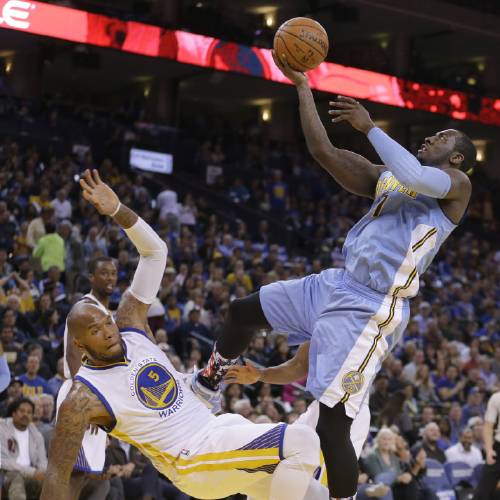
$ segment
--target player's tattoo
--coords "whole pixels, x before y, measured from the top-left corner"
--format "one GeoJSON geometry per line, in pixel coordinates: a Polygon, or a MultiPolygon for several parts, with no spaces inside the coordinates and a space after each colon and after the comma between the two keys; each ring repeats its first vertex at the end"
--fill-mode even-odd
{"type": "Polygon", "coordinates": [[[111,418],[98,398],[83,384],[75,382],[72,389],[59,409],[54,436],[50,446],[47,472],[40,500],[52,500],[56,498],[65,499],[69,498],[69,487],[71,475],[84,435],[89,423],[99,417],[104,421],[111,418]]]}
{"type": "Polygon", "coordinates": [[[120,226],[126,229],[130,228],[137,222],[138,218],[137,214],[129,208],[122,204],[118,212],[113,218],[120,226]]]}
{"type": "Polygon", "coordinates": [[[123,295],[118,308],[117,311],[115,320],[118,327],[123,328],[131,327],[140,329],[145,331],[148,337],[152,342],[156,343],[153,335],[147,324],[147,312],[150,306],[136,299],[129,290],[123,295]]]}

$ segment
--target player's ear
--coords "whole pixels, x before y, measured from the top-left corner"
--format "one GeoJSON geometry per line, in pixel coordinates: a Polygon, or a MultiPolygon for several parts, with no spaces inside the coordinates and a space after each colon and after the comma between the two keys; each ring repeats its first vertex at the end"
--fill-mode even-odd
{"type": "Polygon", "coordinates": [[[456,167],[460,167],[464,160],[465,159],[463,154],[455,151],[456,152],[453,152],[449,158],[449,160],[450,164],[456,167]]]}

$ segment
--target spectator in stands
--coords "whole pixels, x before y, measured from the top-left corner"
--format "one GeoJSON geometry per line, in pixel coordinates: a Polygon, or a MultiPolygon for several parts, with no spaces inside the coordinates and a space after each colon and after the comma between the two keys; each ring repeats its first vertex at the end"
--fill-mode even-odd
{"type": "Polygon", "coordinates": [[[444,453],[438,446],[438,442],[441,437],[440,430],[438,426],[435,422],[429,422],[425,427],[423,431],[423,435],[421,444],[427,455],[427,457],[438,461],[445,464],[446,458],[444,453]]]}
{"type": "Polygon", "coordinates": [[[418,349],[415,353],[414,357],[409,363],[404,366],[403,373],[403,377],[408,381],[414,384],[416,381],[418,372],[421,367],[425,366],[425,355],[423,350],[418,349]]]}
{"type": "Polygon", "coordinates": [[[375,439],[375,449],[368,455],[364,461],[364,468],[371,479],[376,481],[377,476],[382,473],[389,472],[394,473],[393,493],[395,496],[395,500],[404,498],[405,486],[408,486],[412,481],[412,475],[408,472],[403,472],[400,461],[395,452],[395,435],[389,428],[382,428],[378,433],[375,439]]]}
{"type": "Polygon", "coordinates": [[[486,455],[485,451],[484,430],[484,420],[480,417],[472,417],[468,422],[467,426],[472,430],[473,436],[473,445],[481,451],[483,457],[484,459],[486,455]]]}
{"type": "Polygon", "coordinates": [[[20,381],[18,377],[12,378],[7,389],[7,397],[0,404],[0,417],[4,418],[7,417],[8,409],[13,402],[23,397],[22,389],[24,384],[20,381]]]}
{"type": "Polygon", "coordinates": [[[55,405],[53,396],[49,394],[43,394],[34,398],[33,397],[34,407],[34,411],[33,422],[42,435],[44,439],[45,446],[47,450],[53,435],[54,427],[54,411],[55,405]]]}
{"type": "Polygon", "coordinates": [[[453,444],[458,442],[463,429],[465,427],[462,420],[462,406],[458,403],[452,403],[447,419],[449,424],[450,430],[450,439],[453,444]]]}
{"type": "Polygon", "coordinates": [[[8,253],[13,252],[14,248],[15,234],[16,236],[17,229],[16,225],[10,212],[7,207],[6,203],[2,201],[0,204],[0,246],[8,253]]]}
{"type": "Polygon", "coordinates": [[[483,459],[480,450],[473,445],[473,436],[471,428],[465,428],[462,432],[459,443],[456,444],[448,448],[445,452],[447,462],[460,462],[467,463],[472,468],[481,463],[483,463],[483,459]]]}
{"type": "Polygon", "coordinates": [[[90,260],[99,256],[107,256],[108,253],[106,245],[106,241],[103,235],[104,231],[104,226],[100,233],[96,226],[92,226],[89,230],[88,234],[83,244],[84,254],[86,258],[90,260]]]}
{"type": "Polygon", "coordinates": [[[383,372],[379,372],[375,377],[374,386],[374,390],[370,397],[369,402],[370,410],[372,414],[376,416],[381,412],[387,401],[388,395],[389,379],[383,372]]]}
{"type": "Polygon", "coordinates": [[[466,384],[465,379],[459,379],[458,377],[459,373],[457,367],[451,364],[446,370],[446,375],[438,380],[436,386],[439,396],[442,401],[453,402],[463,399],[462,392],[466,384]]]}
{"type": "Polygon", "coordinates": [[[46,233],[46,224],[52,224],[52,229],[54,226],[54,210],[52,206],[42,208],[41,216],[32,219],[28,226],[26,239],[26,243],[33,251],[37,245],[39,241],[46,233]]]}
{"type": "Polygon", "coordinates": [[[64,358],[60,357],[57,362],[57,370],[55,375],[49,379],[47,383],[50,393],[56,398],[60,388],[63,383],[65,379],[64,374],[64,358]]]}
{"type": "Polygon", "coordinates": [[[12,403],[8,412],[9,418],[0,421],[1,467],[5,475],[5,488],[10,499],[35,499],[39,498],[42,482],[44,478],[47,465],[47,456],[44,441],[42,436],[33,423],[34,404],[28,399],[20,398],[12,403]]]}
{"type": "Polygon", "coordinates": [[[33,252],[33,256],[40,260],[41,267],[43,272],[47,272],[52,266],[58,267],[60,271],[65,271],[65,246],[64,241],[56,231],[56,227],[52,222],[48,222],[45,226],[46,230],[46,234],[40,238],[33,252]]]}
{"type": "Polygon", "coordinates": [[[61,189],[57,191],[56,199],[52,200],[51,205],[54,210],[54,214],[57,220],[60,221],[67,219],[71,219],[72,213],[72,206],[70,202],[67,197],[67,193],[65,189],[61,189]]]}
{"type": "Polygon", "coordinates": [[[484,403],[484,393],[477,387],[471,388],[467,397],[467,403],[462,409],[462,424],[466,425],[470,418],[484,415],[486,410],[486,406],[484,403]]]}
{"type": "Polygon", "coordinates": [[[50,394],[50,390],[46,381],[46,380],[39,376],[38,374],[40,367],[40,360],[38,356],[34,355],[30,355],[27,359],[25,365],[26,372],[18,377],[23,384],[23,395],[26,397],[33,397],[45,393],[50,394]]]}

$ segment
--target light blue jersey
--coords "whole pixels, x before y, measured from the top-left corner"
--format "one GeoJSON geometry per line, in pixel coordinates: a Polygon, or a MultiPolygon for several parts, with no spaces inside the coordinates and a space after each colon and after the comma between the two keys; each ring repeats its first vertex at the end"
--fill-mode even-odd
{"type": "Polygon", "coordinates": [[[437,200],[414,192],[403,185],[387,170],[380,176],[373,205],[368,213],[349,232],[343,250],[346,261],[346,269],[329,269],[302,279],[275,282],[260,289],[260,299],[265,317],[276,332],[288,333],[289,344],[295,345],[310,341],[307,389],[321,402],[331,407],[340,402],[345,405],[346,415],[355,418],[369,394],[369,388],[384,359],[401,338],[409,319],[409,299],[418,293],[419,277],[428,267],[441,245],[456,226],[444,215],[437,200]]]}
{"type": "Polygon", "coordinates": [[[393,294],[397,282],[398,284],[397,296],[402,297],[413,297],[418,293],[419,277],[427,269],[440,247],[449,235],[457,227],[444,214],[437,199],[418,194],[404,186],[387,170],[381,175],[377,184],[376,197],[370,210],[348,233],[343,249],[346,269],[355,280],[371,289],[384,294],[393,294]],[[399,285],[403,276],[411,277],[411,282],[399,285]]]}

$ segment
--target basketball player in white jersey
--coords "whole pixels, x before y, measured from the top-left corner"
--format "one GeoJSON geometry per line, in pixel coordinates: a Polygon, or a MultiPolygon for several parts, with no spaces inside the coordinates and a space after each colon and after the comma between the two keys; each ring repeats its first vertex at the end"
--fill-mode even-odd
{"type": "Polygon", "coordinates": [[[60,408],[54,435],[49,454],[49,462],[41,500],[71,499],[69,485],[72,468],[79,451],[84,433],[89,425],[98,425],[112,435],[136,447],[183,492],[198,498],[220,498],[241,492],[257,499],[290,500],[322,498],[308,493],[313,473],[319,465],[320,446],[317,434],[307,425],[253,424],[239,415],[228,414],[217,417],[193,394],[163,352],[153,343],[145,332],[147,312],[159,289],[167,258],[167,247],[154,231],[129,208],[121,204],[114,191],[101,181],[97,172],[87,171],[80,182],[84,198],[92,203],[102,215],[109,215],[122,227],[141,255],[130,289],[123,295],[114,320],[99,306],[86,302],[76,303],[68,317],[68,325],[76,345],[84,354],[84,361],[77,374],[71,390],[60,408]]]}
{"type": "MultiPolygon", "coordinates": [[[[96,427],[86,431],[82,441],[82,445],[73,468],[75,473],[71,485],[72,493],[76,498],[85,485],[85,481],[91,478],[88,474],[98,475],[102,473],[104,468],[106,441],[107,437],[105,432],[96,427]],[[86,476],[78,473],[86,473],[86,476]]],[[[88,278],[91,286],[91,291],[82,297],[79,301],[93,304],[101,308],[105,313],[109,313],[109,299],[116,285],[117,279],[117,269],[112,259],[108,257],[100,257],[90,261],[88,278]]],[[[66,323],[64,334],[64,375],[66,379],[58,393],[57,402],[57,411],[71,389],[73,379],[81,365],[81,354],[72,341],[71,334],[66,323]]]]}

